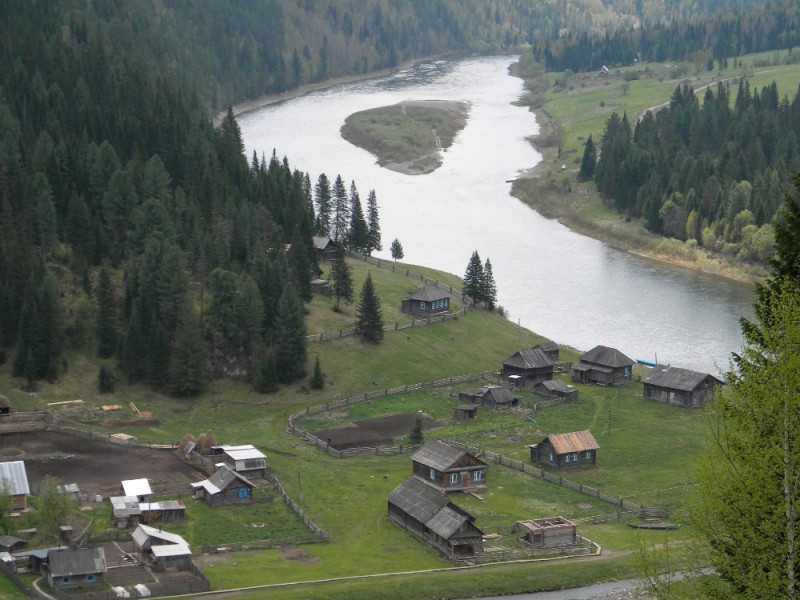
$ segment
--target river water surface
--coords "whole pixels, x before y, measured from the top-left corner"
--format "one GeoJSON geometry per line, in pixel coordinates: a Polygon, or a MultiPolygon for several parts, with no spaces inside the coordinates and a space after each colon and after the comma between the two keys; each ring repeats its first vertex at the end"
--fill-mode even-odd
{"type": "Polygon", "coordinates": [[[752,286],[640,258],[576,233],[542,216],[510,195],[510,181],[542,159],[525,139],[539,132],[534,115],[525,108],[511,105],[524,92],[521,80],[507,74],[513,56],[429,62],[389,76],[336,86],[254,110],[237,117],[248,154],[287,156],[291,166],[309,173],[313,183],[323,171],[332,181],[339,173],[348,184],[355,179],[363,204],[370,189],[377,193],[384,250],[374,255],[389,258],[390,241],[399,238],[405,253],[404,261],[463,275],[472,252],[477,250],[482,260],[490,259],[498,291],[498,303],[506,309],[511,320],[553,340],[585,351],[599,344],[616,347],[630,357],[716,373],[727,366],[731,352],[741,349],[739,317],[752,315],[752,286]],[[445,154],[443,165],[431,174],[418,176],[405,175],[377,166],[375,157],[343,140],[339,131],[346,117],[354,112],[408,100],[462,100],[471,104],[468,123],[445,154]]]}

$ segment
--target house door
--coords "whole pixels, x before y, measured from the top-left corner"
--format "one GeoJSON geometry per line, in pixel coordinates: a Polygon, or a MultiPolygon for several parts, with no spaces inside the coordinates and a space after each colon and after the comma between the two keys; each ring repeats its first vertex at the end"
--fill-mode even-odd
{"type": "Polygon", "coordinates": [[[470,482],[470,473],[468,472],[462,472],[461,475],[461,483],[462,487],[468,487],[470,482]]]}

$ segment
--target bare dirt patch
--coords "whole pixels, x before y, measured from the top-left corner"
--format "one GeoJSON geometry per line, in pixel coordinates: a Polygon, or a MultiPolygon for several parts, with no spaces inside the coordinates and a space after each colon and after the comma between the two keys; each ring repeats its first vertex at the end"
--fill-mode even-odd
{"type": "Polygon", "coordinates": [[[312,557],[302,549],[298,548],[287,548],[282,551],[282,557],[287,560],[291,560],[306,564],[313,564],[319,561],[319,557],[312,557]]]}
{"type": "Polygon", "coordinates": [[[186,483],[189,492],[188,483],[204,479],[206,474],[181,460],[173,451],[124,446],[107,442],[100,438],[91,439],[63,433],[49,432],[30,432],[26,433],[12,433],[0,435],[0,446],[20,449],[24,454],[12,457],[0,457],[1,461],[24,460],[31,490],[35,494],[46,475],[56,476],[62,483],[78,483],[81,492],[93,496],[100,494],[105,497],[119,494],[121,480],[144,478],[150,479],[151,486],[161,484],[169,485],[186,483]]]}
{"type": "MultiPolygon", "coordinates": [[[[401,413],[398,414],[356,421],[349,426],[318,431],[315,435],[320,439],[327,442],[334,448],[341,450],[350,448],[379,446],[392,444],[394,439],[408,434],[413,427],[417,414],[413,413],[401,413]]],[[[422,420],[423,431],[442,426],[439,422],[423,415],[422,420]]]]}

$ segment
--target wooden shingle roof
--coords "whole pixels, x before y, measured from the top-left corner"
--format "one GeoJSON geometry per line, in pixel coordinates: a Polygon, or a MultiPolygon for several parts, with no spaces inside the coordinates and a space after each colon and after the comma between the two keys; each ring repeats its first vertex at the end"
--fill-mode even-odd
{"type": "Polygon", "coordinates": [[[599,345],[582,355],[579,360],[583,362],[591,363],[611,368],[618,368],[628,366],[633,366],[636,362],[614,348],[599,345]]]}
{"type": "Polygon", "coordinates": [[[546,368],[554,366],[553,361],[548,357],[540,347],[534,347],[526,350],[520,350],[506,360],[503,364],[509,366],[524,369],[546,368]]]}
{"type": "Polygon", "coordinates": [[[704,382],[706,378],[711,377],[715,383],[722,384],[720,380],[707,373],[698,372],[667,365],[656,365],[645,379],[643,383],[666,388],[684,391],[693,391],[704,382]]]}
{"type": "Polygon", "coordinates": [[[550,434],[545,440],[549,440],[557,454],[562,454],[592,450],[596,450],[600,448],[593,435],[587,430],[575,432],[554,434],[550,434]]]}
{"type": "Polygon", "coordinates": [[[416,478],[410,477],[391,492],[387,499],[389,503],[395,505],[405,513],[422,523],[426,523],[432,518],[443,508],[448,505],[449,501],[444,495],[416,478]]]}
{"type": "Polygon", "coordinates": [[[437,440],[433,440],[426,443],[416,452],[411,456],[411,460],[439,471],[445,471],[450,468],[462,458],[467,453],[437,440]]]}
{"type": "Polygon", "coordinates": [[[436,285],[425,285],[407,297],[410,300],[416,300],[430,302],[449,298],[449,294],[436,285]]]}
{"type": "Polygon", "coordinates": [[[49,551],[47,555],[50,571],[53,577],[78,576],[106,572],[106,561],[103,547],[94,548],[72,549],[49,551]]]}

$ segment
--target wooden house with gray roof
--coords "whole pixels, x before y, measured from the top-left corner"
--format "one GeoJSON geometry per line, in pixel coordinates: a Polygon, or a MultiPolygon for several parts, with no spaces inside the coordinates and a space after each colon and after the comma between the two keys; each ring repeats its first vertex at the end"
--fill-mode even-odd
{"type": "Polygon", "coordinates": [[[453,503],[445,496],[414,477],[410,477],[389,494],[387,499],[389,516],[392,521],[421,538],[447,555],[451,559],[472,557],[483,553],[483,532],[474,524],[475,518],[470,514],[453,503]]]}
{"type": "Polygon", "coordinates": [[[431,487],[442,492],[472,492],[487,488],[486,480],[488,465],[470,453],[459,449],[437,440],[433,440],[426,443],[416,452],[411,456],[412,474],[431,487]]]}
{"type": "Polygon", "coordinates": [[[401,312],[418,316],[426,316],[436,314],[449,312],[450,305],[449,304],[450,295],[437,285],[430,284],[421,287],[401,302],[401,312]]]}
{"type": "Polygon", "coordinates": [[[578,362],[572,366],[572,381],[580,383],[589,384],[593,383],[601,385],[620,385],[630,383],[632,375],[632,367],[636,362],[614,348],[598,345],[591,350],[581,355],[578,362]]]}
{"type": "Polygon", "coordinates": [[[554,367],[554,362],[547,355],[541,347],[537,346],[524,350],[520,350],[504,361],[502,365],[502,374],[504,379],[515,378],[513,379],[521,378],[523,384],[534,384],[540,381],[549,380],[553,379],[554,367]]]}
{"type": "Polygon", "coordinates": [[[139,525],[132,535],[132,539],[142,562],[149,565],[153,570],[162,572],[167,571],[189,570],[192,566],[192,554],[189,545],[182,536],[142,524],[139,525]]]}
{"type": "Polygon", "coordinates": [[[559,379],[554,379],[537,383],[534,388],[534,392],[538,395],[546,397],[562,399],[568,402],[576,401],[578,397],[578,390],[573,386],[566,383],[559,379]]]}
{"type": "Polygon", "coordinates": [[[596,454],[599,446],[591,433],[587,430],[574,432],[551,434],[538,443],[529,445],[531,462],[535,464],[541,464],[553,467],[558,469],[591,466],[596,465],[596,454]]]}
{"type": "Polygon", "coordinates": [[[643,381],[644,389],[643,394],[645,398],[678,406],[691,407],[700,407],[712,399],[715,392],[723,382],[710,374],[664,365],[656,365],[643,381]]]}
{"type": "Polygon", "coordinates": [[[317,261],[319,262],[330,261],[334,259],[336,252],[336,243],[332,238],[325,236],[314,236],[312,240],[315,249],[317,261]]]}
{"type": "Polygon", "coordinates": [[[51,550],[47,552],[47,579],[52,589],[59,590],[98,585],[103,581],[107,570],[105,554],[102,547],[96,548],[66,549],[51,550]]]}
{"type": "Polygon", "coordinates": [[[195,482],[190,484],[194,490],[195,498],[202,499],[212,506],[216,506],[251,502],[255,485],[245,477],[226,465],[222,465],[208,478],[199,482],[195,482]]]}
{"type": "Polygon", "coordinates": [[[499,409],[510,408],[518,405],[520,399],[513,395],[509,389],[503,386],[491,385],[478,388],[469,388],[459,392],[459,401],[466,402],[483,406],[488,408],[499,409]]]}

